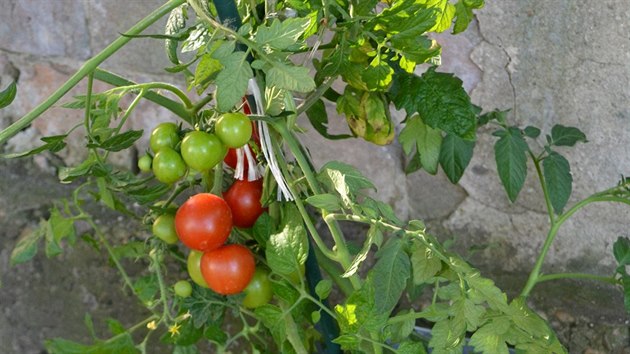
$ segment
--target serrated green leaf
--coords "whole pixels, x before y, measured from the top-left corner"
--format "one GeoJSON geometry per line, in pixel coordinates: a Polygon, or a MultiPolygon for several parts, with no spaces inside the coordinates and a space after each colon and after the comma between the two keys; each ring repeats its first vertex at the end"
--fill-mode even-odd
{"type": "Polygon", "coordinates": [[[357,350],[359,349],[360,339],[357,337],[353,335],[342,335],[332,340],[332,342],[340,345],[342,350],[357,350]]]}
{"type": "Polygon", "coordinates": [[[464,343],[464,339],[466,327],[465,320],[462,315],[436,322],[432,329],[432,336],[429,342],[429,347],[433,349],[433,353],[461,354],[464,343]]]}
{"type": "Polygon", "coordinates": [[[10,257],[10,262],[11,266],[15,266],[17,264],[26,262],[33,258],[36,254],[38,249],[38,242],[46,235],[46,231],[48,227],[48,222],[44,220],[41,220],[36,228],[29,232],[22,235],[13,250],[10,257]]]}
{"type": "Polygon", "coordinates": [[[202,288],[194,285],[192,295],[186,298],[182,302],[182,307],[189,311],[195,327],[199,328],[209,323],[220,324],[223,320],[225,310],[225,306],[221,305],[224,298],[213,292],[208,289],[202,288]]]}
{"type": "Polygon", "coordinates": [[[159,290],[159,284],[156,276],[153,274],[151,275],[143,276],[134,281],[133,286],[133,290],[136,295],[141,302],[147,305],[154,299],[157,294],[159,290]]]}
{"type": "Polygon", "coordinates": [[[463,87],[460,79],[451,74],[435,72],[435,67],[431,67],[420,77],[406,73],[400,73],[395,75],[393,84],[390,90],[392,101],[398,109],[404,108],[409,116],[418,112],[425,123],[435,129],[440,129],[448,133],[454,134],[470,141],[474,140],[475,136],[477,116],[475,108],[463,87]]]}
{"type": "Polygon", "coordinates": [[[74,243],[76,237],[73,220],[69,218],[65,218],[57,208],[53,207],[51,210],[51,215],[48,221],[47,225],[45,238],[46,240],[46,253],[47,257],[52,257],[61,253],[62,251],[60,244],[63,239],[69,239],[70,243],[74,243]]]}
{"type": "Polygon", "coordinates": [[[456,13],[456,9],[454,5],[449,2],[449,0],[422,0],[429,8],[435,9],[439,11],[437,16],[435,25],[429,31],[436,32],[442,32],[450,28],[456,13]]]}
{"type": "Polygon", "coordinates": [[[426,349],[423,343],[421,342],[415,342],[411,340],[404,340],[399,346],[397,350],[397,354],[427,354],[426,349]]]}
{"type": "Polygon", "coordinates": [[[451,182],[455,184],[459,181],[472,158],[475,142],[465,140],[453,134],[447,134],[444,138],[442,142],[439,158],[440,165],[451,182]]]}
{"type": "Polygon", "coordinates": [[[370,91],[383,91],[387,90],[391,83],[394,72],[393,68],[386,62],[388,61],[382,59],[380,55],[377,55],[364,70],[362,75],[362,79],[367,85],[370,91]]]}
{"type": "Polygon", "coordinates": [[[232,53],[228,56],[220,61],[224,68],[217,76],[215,83],[217,87],[216,92],[217,108],[223,112],[230,111],[234,105],[241,101],[247,90],[249,79],[253,77],[252,69],[246,59],[246,53],[237,51],[232,53]]]}
{"type": "Polygon", "coordinates": [[[143,134],[143,130],[130,130],[123,133],[115,135],[102,142],[99,147],[105,150],[115,152],[119,151],[124,150],[132,146],[143,134]]]}
{"type": "Polygon", "coordinates": [[[630,239],[627,237],[622,237],[620,236],[613,245],[613,253],[617,263],[621,266],[630,265],[630,239]]]}
{"type": "Polygon", "coordinates": [[[486,313],[486,308],[482,306],[476,304],[470,299],[466,298],[463,302],[464,302],[464,311],[467,324],[467,331],[473,331],[479,327],[482,322],[481,320],[483,315],[486,313]]]}
{"type": "Polygon", "coordinates": [[[310,76],[308,68],[300,66],[288,65],[283,63],[275,62],[270,68],[266,70],[266,78],[268,86],[272,86],[290,91],[305,93],[307,93],[315,89],[316,85],[312,77],[310,76]]]}
{"type": "Polygon", "coordinates": [[[551,151],[547,157],[543,160],[543,170],[545,182],[548,190],[551,203],[556,214],[561,214],[563,209],[568,201],[572,191],[572,175],[571,175],[569,162],[561,155],[553,151],[551,151]]]}
{"type": "Polygon", "coordinates": [[[347,278],[357,273],[361,265],[365,260],[370,250],[372,245],[375,244],[378,248],[381,245],[383,238],[382,232],[378,226],[372,225],[368,231],[366,240],[364,242],[363,246],[359,252],[355,256],[352,261],[350,265],[340,277],[347,278]]]}
{"type": "MultiPolygon", "coordinates": [[[[165,34],[170,36],[178,34],[181,30],[186,28],[186,20],[187,16],[186,14],[187,4],[184,4],[172,10],[167,20],[165,27],[165,34]]],[[[179,64],[179,60],[177,56],[177,50],[179,42],[177,40],[169,39],[165,39],[165,49],[168,57],[171,62],[175,64],[179,64]]]]}
{"type": "Polygon", "coordinates": [[[59,338],[45,341],[45,347],[49,354],[102,354],[106,353],[129,354],[135,354],[140,352],[135,346],[132,338],[129,333],[123,333],[107,341],[98,341],[91,345],[85,345],[71,341],[59,338]]]}
{"type": "Polygon", "coordinates": [[[468,0],[459,0],[455,6],[456,12],[455,14],[456,18],[452,34],[457,34],[465,31],[470,23],[474,18],[473,9],[481,9],[484,5],[484,1],[482,0],[466,1],[468,0]]]}
{"type": "Polygon", "coordinates": [[[324,299],[328,298],[329,295],[332,290],[332,281],[331,281],[327,279],[326,279],[319,281],[315,288],[315,292],[319,298],[323,300],[324,299]]]}
{"type": "Polygon", "coordinates": [[[71,167],[65,167],[60,169],[58,175],[59,178],[62,183],[67,183],[71,182],[77,178],[87,175],[91,172],[92,168],[97,165],[98,162],[94,156],[90,155],[90,156],[77,166],[71,167]]]}
{"type": "Polygon", "coordinates": [[[551,135],[552,141],[551,145],[562,146],[574,146],[578,142],[586,143],[587,141],[585,134],[577,128],[573,127],[568,127],[558,124],[552,127],[551,135]]]}
{"type": "Polygon", "coordinates": [[[368,189],[375,189],[374,184],[362,174],[359,170],[352,166],[338,161],[328,161],[320,170],[317,177],[317,179],[332,190],[342,191],[347,189],[350,193],[355,194],[361,190],[368,189]],[[340,176],[344,178],[336,178],[340,176]]]}
{"type": "Polygon", "coordinates": [[[207,43],[209,39],[208,31],[206,27],[200,24],[196,27],[190,31],[188,38],[183,42],[181,50],[182,53],[192,52],[200,49],[203,45],[207,43]]]}
{"type": "Polygon", "coordinates": [[[300,265],[305,263],[308,252],[308,241],[305,229],[300,215],[294,204],[286,204],[281,228],[280,232],[271,235],[267,243],[266,252],[266,256],[269,266],[274,272],[285,275],[291,274],[295,272],[299,272],[300,265]]]}
{"type": "Polygon", "coordinates": [[[417,132],[416,146],[423,168],[429,173],[435,175],[437,171],[442,141],[442,135],[441,131],[430,127],[422,122],[420,128],[417,132]]]}
{"type": "Polygon", "coordinates": [[[373,279],[379,279],[374,284],[374,292],[379,295],[375,299],[375,310],[381,313],[389,314],[397,304],[406,286],[406,282],[410,276],[410,261],[408,255],[403,249],[403,242],[397,238],[391,238],[377,254],[379,258],[370,272],[373,274],[373,279]]]}
{"type": "Polygon", "coordinates": [[[526,167],[527,158],[526,154],[529,148],[522,135],[520,130],[511,126],[509,129],[495,132],[495,135],[501,138],[496,142],[494,147],[496,164],[500,179],[506,191],[511,202],[514,202],[523,186],[527,173],[527,165],[526,167]]]}
{"type": "Polygon", "coordinates": [[[469,345],[473,346],[476,352],[487,353],[505,354],[509,354],[508,346],[503,337],[497,334],[492,327],[487,325],[480,328],[472,335],[469,345]]]}
{"type": "Polygon", "coordinates": [[[195,71],[193,84],[198,87],[198,94],[206,90],[206,89],[221,70],[223,66],[219,60],[215,58],[210,54],[206,52],[202,57],[197,66],[195,71]]]}
{"type": "Polygon", "coordinates": [[[413,249],[410,259],[413,271],[413,278],[414,284],[420,284],[426,282],[435,276],[442,268],[442,262],[430,249],[421,244],[417,243],[413,249]]]}
{"type": "Polygon", "coordinates": [[[283,311],[279,307],[270,304],[266,304],[259,307],[255,310],[256,315],[262,322],[270,331],[277,344],[280,346],[286,339],[286,331],[284,321],[283,311]]]}
{"type": "Polygon", "coordinates": [[[273,231],[273,223],[271,218],[267,212],[260,215],[254,224],[252,228],[252,233],[255,240],[261,245],[265,247],[273,231]]]}
{"type": "Polygon", "coordinates": [[[309,204],[315,207],[326,211],[333,212],[337,211],[341,209],[341,203],[340,199],[336,196],[332,194],[319,194],[321,195],[316,195],[308,197],[305,201],[309,204]]]}
{"type": "Polygon", "coordinates": [[[210,324],[205,326],[205,329],[203,335],[205,338],[213,342],[221,344],[225,344],[228,338],[227,334],[223,331],[220,325],[216,324],[210,324]]]}
{"type": "MultiPolygon", "coordinates": [[[[386,329],[389,334],[390,340],[396,343],[401,342],[408,338],[413,331],[415,327],[415,321],[416,321],[414,317],[410,317],[402,321],[398,321],[393,324],[389,325],[386,329]]],[[[406,311],[402,311],[396,314],[396,316],[404,316],[415,312],[411,309],[406,311]]]]}
{"type": "Polygon", "coordinates": [[[262,26],[258,27],[255,38],[255,41],[260,45],[281,51],[295,45],[304,32],[310,25],[310,18],[296,17],[281,21],[275,18],[269,26],[262,26]]]}
{"type": "Polygon", "coordinates": [[[0,109],[4,108],[11,104],[15,98],[17,94],[17,85],[15,81],[14,80],[7,88],[0,92],[0,109]]]}
{"type": "Polygon", "coordinates": [[[477,303],[485,302],[492,308],[504,312],[509,312],[509,308],[507,304],[507,296],[496,286],[492,280],[481,277],[479,273],[475,272],[467,275],[466,281],[471,289],[470,294],[470,298],[477,303]]]}
{"type": "Polygon", "coordinates": [[[57,152],[61,150],[66,146],[65,139],[67,137],[67,133],[62,135],[50,136],[41,138],[41,140],[45,142],[45,144],[34,149],[25,152],[4,154],[0,154],[0,157],[9,159],[12,158],[17,158],[31,156],[46,151],[57,152]]]}

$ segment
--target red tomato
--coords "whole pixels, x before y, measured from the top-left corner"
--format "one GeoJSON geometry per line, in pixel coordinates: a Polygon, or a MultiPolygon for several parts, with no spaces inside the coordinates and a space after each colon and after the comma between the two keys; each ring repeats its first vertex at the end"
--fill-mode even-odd
{"type": "Polygon", "coordinates": [[[222,246],[218,248],[204,253],[201,259],[201,271],[204,278],[211,290],[223,295],[237,294],[244,290],[250,282],[255,272],[255,259],[252,253],[247,247],[236,244],[231,244],[222,246]]]}
{"type": "Polygon", "coordinates": [[[207,251],[217,248],[225,243],[232,229],[232,216],[231,211],[227,203],[221,198],[215,195],[207,193],[201,193],[191,197],[178,208],[175,217],[175,224],[176,232],[180,240],[189,248],[202,251],[207,251]]]}
{"type": "Polygon", "coordinates": [[[236,180],[228,190],[224,194],[224,199],[231,209],[232,213],[233,222],[235,226],[243,228],[248,228],[252,226],[265,209],[261,206],[262,186],[262,178],[254,181],[236,180]]]}

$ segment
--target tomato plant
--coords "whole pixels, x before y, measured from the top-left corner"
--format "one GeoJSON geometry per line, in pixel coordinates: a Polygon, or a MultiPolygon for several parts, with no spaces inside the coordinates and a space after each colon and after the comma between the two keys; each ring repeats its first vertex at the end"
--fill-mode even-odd
{"type": "Polygon", "coordinates": [[[215,195],[207,193],[200,193],[191,197],[179,207],[175,215],[175,227],[177,235],[184,245],[195,250],[206,251],[214,249],[222,245],[227,239],[231,232],[233,223],[232,218],[232,214],[228,205],[223,199],[215,195]]]}
{"type": "Polygon", "coordinates": [[[269,302],[273,296],[271,281],[269,279],[269,272],[261,268],[257,268],[254,273],[250,282],[244,290],[246,295],[243,299],[243,306],[250,308],[257,308],[269,302]]]}
{"type": "Polygon", "coordinates": [[[186,134],[181,144],[181,155],[188,166],[198,171],[208,171],[224,159],[227,153],[226,148],[222,143],[215,135],[199,131],[194,131],[186,134]]]}
{"type": "MultiPolygon", "coordinates": [[[[90,346],[59,339],[46,343],[50,352],[146,352],[152,331],[159,331],[175,352],[197,353],[196,343],[203,340],[218,351],[230,351],[243,338],[251,352],[402,353],[456,353],[468,348],[477,352],[508,353],[508,345],[524,352],[566,353],[547,321],[528,306],[529,297],[539,283],[561,278],[598,279],[624,289],[627,301],[630,297],[630,240],[620,237],[613,247],[618,266],[609,277],[577,273],[542,274],[542,266],[560,228],[574,213],[592,202],[610,202],[630,205],[630,180],[624,177],[618,184],[570,205],[573,179],[562,149],[587,141],[580,129],[555,124],[543,139],[540,129],[509,124],[507,111],[486,112],[474,105],[458,77],[436,69],[442,54],[435,32],[463,32],[484,1],[242,1],[170,0],[85,64],[50,99],[0,133],[0,144],[24,128],[87,76],[87,92],[63,106],[81,109],[85,120],[72,129],[84,129],[86,159],[78,165],[59,168],[61,182],[77,185],[71,197],[52,206],[48,218],[18,242],[9,260],[15,265],[33,258],[42,242],[47,255],[54,256],[76,240],[75,221],[92,229],[81,238],[107,253],[128,291],[132,292],[151,313],[144,321],[90,346]],[[514,203],[525,183],[528,158],[534,166],[549,217],[548,234],[520,295],[512,299],[463,257],[446,248],[419,220],[400,220],[390,205],[374,197],[375,186],[356,166],[331,160],[316,168],[301,140],[298,119],[303,114],[321,136],[334,140],[356,137],[381,146],[397,139],[406,158],[405,174],[421,169],[435,175],[440,168],[451,182],[457,183],[470,163],[476,145],[493,140],[498,174],[509,200],[514,203]],[[177,75],[195,95],[167,82],[137,83],[98,68],[101,62],[165,15],[167,24],[164,38],[170,67],[166,71],[177,75]],[[138,162],[139,170],[153,174],[133,174],[114,162],[110,153],[134,148],[143,131],[123,130],[139,102],[146,99],[164,107],[182,122],[161,122],[150,133],[149,146],[155,156],[143,155],[138,162]],[[146,223],[128,238],[110,240],[86,207],[87,199],[146,223]],[[264,179],[246,181],[219,162],[236,168],[233,148],[255,149],[264,179]],[[334,105],[351,134],[329,132],[328,105],[334,105]],[[432,339],[420,338],[413,332],[418,318],[434,322],[432,339]],[[367,233],[353,236],[351,245],[341,224],[358,223],[367,233]],[[140,277],[126,271],[125,256],[147,267],[140,277]],[[193,282],[179,281],[171,292],[165,279],[179,279],[186,270],[193,282]],[[93,92],[95,79],[115,86],[103,92],[93,92]],[[406,116],[400,124],[391,118],[392,106],[406,116]],[[168,210],[191,194],[172,215],[168,210]],[[262,213],[263,184],[268,213],[262,213]],[[156,237],[145,237],[148,223],[156,237]],[[144,339],[136,344],[139,331],[146,331],[144,339]],[[172,246],[178,238],[188,248],[172,246]]],[[[45,151],[56,153],[65,147],[67,134],[43,138],[44,145],[9,157],[25,157],[45,151]]],[[[0,108],[15,98],[15,84],[0,93],[0,108]]]]}
{"type": "Polygon", "coordinates": [[[232,113],[225,113],[219,117],[214,128],[217,135],[225,145],[231,148],[239,148],[246,144],[252,136],[252,125],[249,119],[245,114],[238,112],[232,113]]]}
{"type": "Polygon", "coordinates": [[[261,204],[262,190],[262,179],[253,181],[241,180],[236,180],[223,195],[226,202],[229,206],[232,213],[233,222],[235,226],[243,228],[248,228],[254,225],[259,216],[263,213],[264,209],[261,204]]]}
{"type": "Polygon", "coordinates": [[[201,272],[210,289],[222,295],[228,295],[240,293],[247,287],[255,273],[255,260],[251,251],[244,246],[236,244],[229,244],[204,252],[201,261],[201,272]]]}

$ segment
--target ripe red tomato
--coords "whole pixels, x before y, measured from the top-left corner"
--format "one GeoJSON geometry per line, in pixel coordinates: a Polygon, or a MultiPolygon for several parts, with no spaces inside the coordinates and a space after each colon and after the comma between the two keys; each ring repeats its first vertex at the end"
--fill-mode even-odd
{"type": "Polygon", "coordinates": [[[201,259],[201,271],[204,278],[211,290],[223,295],[237,294],[244,290],[250,282],[255,272],[255,259],[252,253],[247,247],[237,244],[229,244],[204,253],[201,259]]]}
{"type": "Polygon", "coordinates": [[[261,206],[262,186],[262,178],[254,181],[236,180],[228,190],[224,194],[224,198],[231,210],[234,225],[243,228],[248,228],[252,226],[265,209],[261,206]]]}
{"type": "Polygon", "coordinates": [[[178,237],[189,248],[202,251],[206,251],[214,249],[224,244],[230,234],[232,227],[232,215],[229,206],[222,198],[212,194],[206,193],[201,193],[193,196],[181,205],[177,211],[175,217],[175,226],[178,237]]]}

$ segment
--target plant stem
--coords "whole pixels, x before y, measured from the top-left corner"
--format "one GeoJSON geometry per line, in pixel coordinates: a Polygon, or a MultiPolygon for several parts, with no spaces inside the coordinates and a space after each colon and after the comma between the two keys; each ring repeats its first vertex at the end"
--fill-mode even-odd
{"type": "Polygon", "coordinates": [[[555,273],[551,274],[544,274],[539,276],[536,283],[540,283],[546,281],[561,279],[582,279],[599,281],[608,283],[614,285],[619,285],[619,282],[616,278],[608,276],[602,276],[584,273],[555,273]]]}
{"type": "MultiPolygon", "coordinates": [[[[0,145],[5,142],[27,126],[65,95],[69,91],[81,81],[85,77],[96,69],[99,65],[131,40],[131,36],[121,36],[113,42],[102,51],[88,61],[57,90],[43,102],[4,130],[0,132],[0,145]]],[[[167,14],[172,10],[186,1],[184,0],[170,0],[130,28],[125,34],[133,36],[139,34],[148,27],[167,14]]]]}
{"type": "Polygon", "coordinates": [[[539,281],[541,269],[545,258],[554,240],[561,225],[577,211],[589,204],[597,202],[613,202],[622,203],[630,205],[630,200],[628,199],[612,195],[605,194],[614,189],[612,189],[601,193],[597,193],[577,203],[563,214],[559,216],[552,225],[548,233],[542,249],[523,289],[520,295],[521,297],[526,298],[534,287],[539,281]]]}
{"type": "MultiPolygon", "coordinates": [[[[144,98],[161,106],[170,110],[170,111],[189,123],[192,123],[191,113],[181,104],[169,98],[152,91],[148,91],[144,98]]],[[[99,68],[96,68],[93,73],[95,78],[100,81],[104,82],[117,87],[137,85],[137,83],[115,74],[99,68]]],[[[193,114],[194,113],[194,106],[193,109],[193,114]]]]}
{"type": "MultiPolygon", "coordinates": [[[[302,147],[293,134],[289,130],[286,125],[281,122],[276,121],[271,124],[277,132],[280,134],[293,154],[305,177],[311,189],[315,195],[321,194],[321,190],[319,184],[311,167],[311,164],[303,152],[302,147]]],[[[335,251],[336,258],[345,270],[349,268],[352,262],[352,258],[345,242],[345,240],[339,226],[335,220],[329,221],[327,217],[329,213],[325,210],[321,210],[322,216],[328,227],[335,243],[335,251]]],[[[349,278],[354,288],[357,289],[361,287],[361,281],[355,274],[349,278]]]]}
{"type": "Polygon", "coordinates": [[[534,163],[535,167],[538,177],[543,193],[549,217],[550,223],[553,225],[555,222],[555,217],[554,210],[552,205],[546,183],[540,165],[540,159],[536,158],[531,151],[529,153],[534,163]]]}

